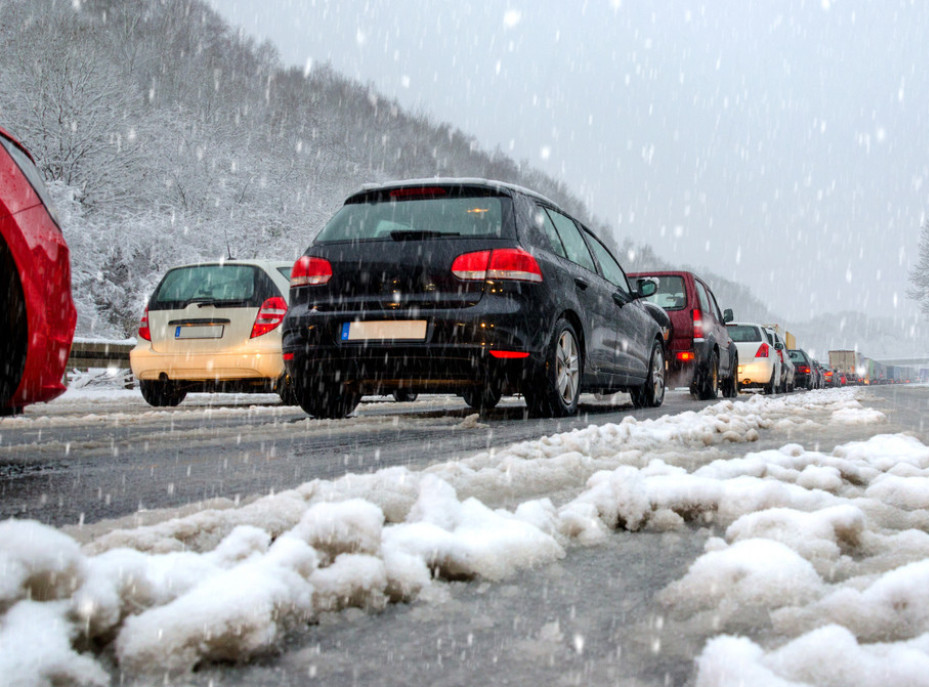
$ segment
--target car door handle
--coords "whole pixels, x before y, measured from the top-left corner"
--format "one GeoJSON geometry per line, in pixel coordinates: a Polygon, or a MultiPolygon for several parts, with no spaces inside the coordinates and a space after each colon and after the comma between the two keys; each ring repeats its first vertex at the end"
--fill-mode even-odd
{"type": "Polygon", "coordinates": [[[574,280],[577,287],[582,290],[586,290],[589,286],[588,282],[583,279],[578,277],[574,280]]]}

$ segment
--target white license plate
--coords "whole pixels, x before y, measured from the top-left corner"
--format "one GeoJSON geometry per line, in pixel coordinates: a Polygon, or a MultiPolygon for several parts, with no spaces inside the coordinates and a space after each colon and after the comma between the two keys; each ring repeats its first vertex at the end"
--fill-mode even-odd
{"type": "Polygon", "coordinates": [[[175,339],[217,339],[222,338],[224,330],[224,325],[180,325],[175,327],[175,339]]]}
{"type": "Polygon", "coordinates": [[[406,340],[421,341],[425,340],[427,324],[426,320],[391,320],[389,321],[360,321],[343,323],[341,333],[341,341],[380,340],[406,340]]]}

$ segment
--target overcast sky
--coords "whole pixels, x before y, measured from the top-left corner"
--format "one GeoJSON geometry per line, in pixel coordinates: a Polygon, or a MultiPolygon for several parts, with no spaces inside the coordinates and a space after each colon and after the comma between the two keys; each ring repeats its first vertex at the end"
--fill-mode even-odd
{"type": "Polygon", "coordinates": [[[209,0],[218,11],[249,34],[275,43],[285,64],[305,66],[327,62],[409,108],[448,122],[474,137],[486,151],[496,148],[564,180],[618,235],[649,244],[666,260],[709,270],[747,285],[790,322],[844,308],[915,318],[916,306],[905,298],[908,269],[915,263],[918,237],[929,203],[929,4],[920,0],[793,0],[686,2],[679,1],[581,0],[209,0]]]}

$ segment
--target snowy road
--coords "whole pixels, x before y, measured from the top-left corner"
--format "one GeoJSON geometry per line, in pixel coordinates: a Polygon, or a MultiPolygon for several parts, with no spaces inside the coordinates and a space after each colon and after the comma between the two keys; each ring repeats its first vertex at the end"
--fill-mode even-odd
{"type": "Polygon", "coordinates": [[[525,406],[518,399],[505,399],[498,408],[477,423],[461,400],[451,396],[424,396],[419,402],[399,404],[374,398],[362,404],[353,419],[336,421],[311,420],[298,408],[281,406],[275,396],[190,395],[180,407],[155,411],[144,403],[137,391],[72,392],[54,403],[28,407],[25,416],[0,421],[0,517],[26,517],[57,526],[129,515],[144,510],[176,507],[218,498],[240,501],[297,486],[312,479],[332,479],[348,472],[368,472],[396,464],[417,469],[430,463],[588,425],[621,422],[624,417],[648,418],[703,407],[684,392],[670,393],[663,408],[632,410],[623,394],[615,398],[618,406],[586,396],[578,417],[559,420],[528,420],[523,417],[525,406]]]}
{"type": "Polygon", "coordinates": [[[651,420],[634,417],[491,449],[444,462],[433,454],[427,468],[390,467],[313,482],[251,502],[163,513],[146,527],[106,522],[57,530],[21,520],[0,521],[0,674],[17,676],[16,683],[255,685],[562,684],[691,685],[695,687],[924,684],[929,670],[929,616],[924,599],[929,572],[929,448],[924,444],[929,388],[830,391],[706,404],[651,420]]]}

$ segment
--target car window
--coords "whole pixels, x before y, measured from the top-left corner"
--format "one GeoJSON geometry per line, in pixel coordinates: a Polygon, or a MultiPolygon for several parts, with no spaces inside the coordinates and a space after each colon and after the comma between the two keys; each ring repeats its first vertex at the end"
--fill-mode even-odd
{"type": "Polygon", "coordinates": [[[289,281],[291,277],[292,267],[290,266],[282,266],[277,268],[278,272],[286,278],[289,281]]]}
{"type": "Polygon", "coordinates": [[[585,232],[587,237],[588,243],[592,250],[599,264],[604,277],[612,284],[620,289],[623,293],[628,294],[631,292],[628,281],[624,272],[619,264],[605,246],[594,236],[588,232],[585,232]]]}
{"type": "Polygon", "coordinates": [[[801,351],[795,350],[789,350],[788,354],[791,359],[796,362],[805,362],[805,357],[801,351]]]}
{"type": "Polygon", "coordinates": [[[548,238],[550,251],[566,260],[568,256],[562,241],[548,213],[541,208],[537,208],[533,219],[537,225],[548,238]]]}
{"type": "Polygon", "coordinates": [[[35,191],[40,200],[56,224],[60,223],[41,173],[26,153],[4,136],[0,136],[0,143],[8,153],[19,168],[35,191]]]}
{"type": "Polygon", "coordinates": [[[732,324],[727,326],[728,331],[730,336],[734,342],[758,342],[762,341],[761,332],[757,326],[749,325],[738,325],[732,324]]]}
{"type": "Polygon", "coordinates": [[[266,290],[259,287],[259,269],[251,265],[205,264],[174,268],[167,273],[153,296],[149,308],[154,309],[179,309],[196,302],[217,304],[229,306],[238,305],[260,305],[266,290]]]}
{"type": "Polygon", "coordinates": [[[546,209],[549,214],[564,245],[569,260],[593,272],[597,271],[588,247],[576,223],[570,218],[554,210],[546,209]]]}
{"type": "Polygon", "coordinates": [[[511,202],[509,198],[483,195],[474,197],[466,196],[375,198],[365,202],[352,202],[342,207],[319,234],[316,240],[317,244],[347,241],[392,240],[396,241],[451,238],[455,237],[482,238],[504,236],[504,217],[511,202]]]}
{"type": "Polygon", "coordinates": [[[703,285],[706,291],[706,293],[710,301],[710,307],[716,318],[719,322],[723,322],[723,315],[713,292],[707,286],[703,285]]]}
{"type": "Polygon", "coordinates": [[[696,289],[700,306],[702,312],[713,316],[713,312],[711,308],[709,299],[703,285],[699,282],[695,282],[696,289]]]}
{"type": "Polygon", "coordinates": [[[657,287],[655,294],[645,299],[667,310],[683,310],[687,305],[686,291],[683,277],[676,275],[659,276],[645,275],[640,274],[638,278],[645,279],[656,283],[657,287]]]}

